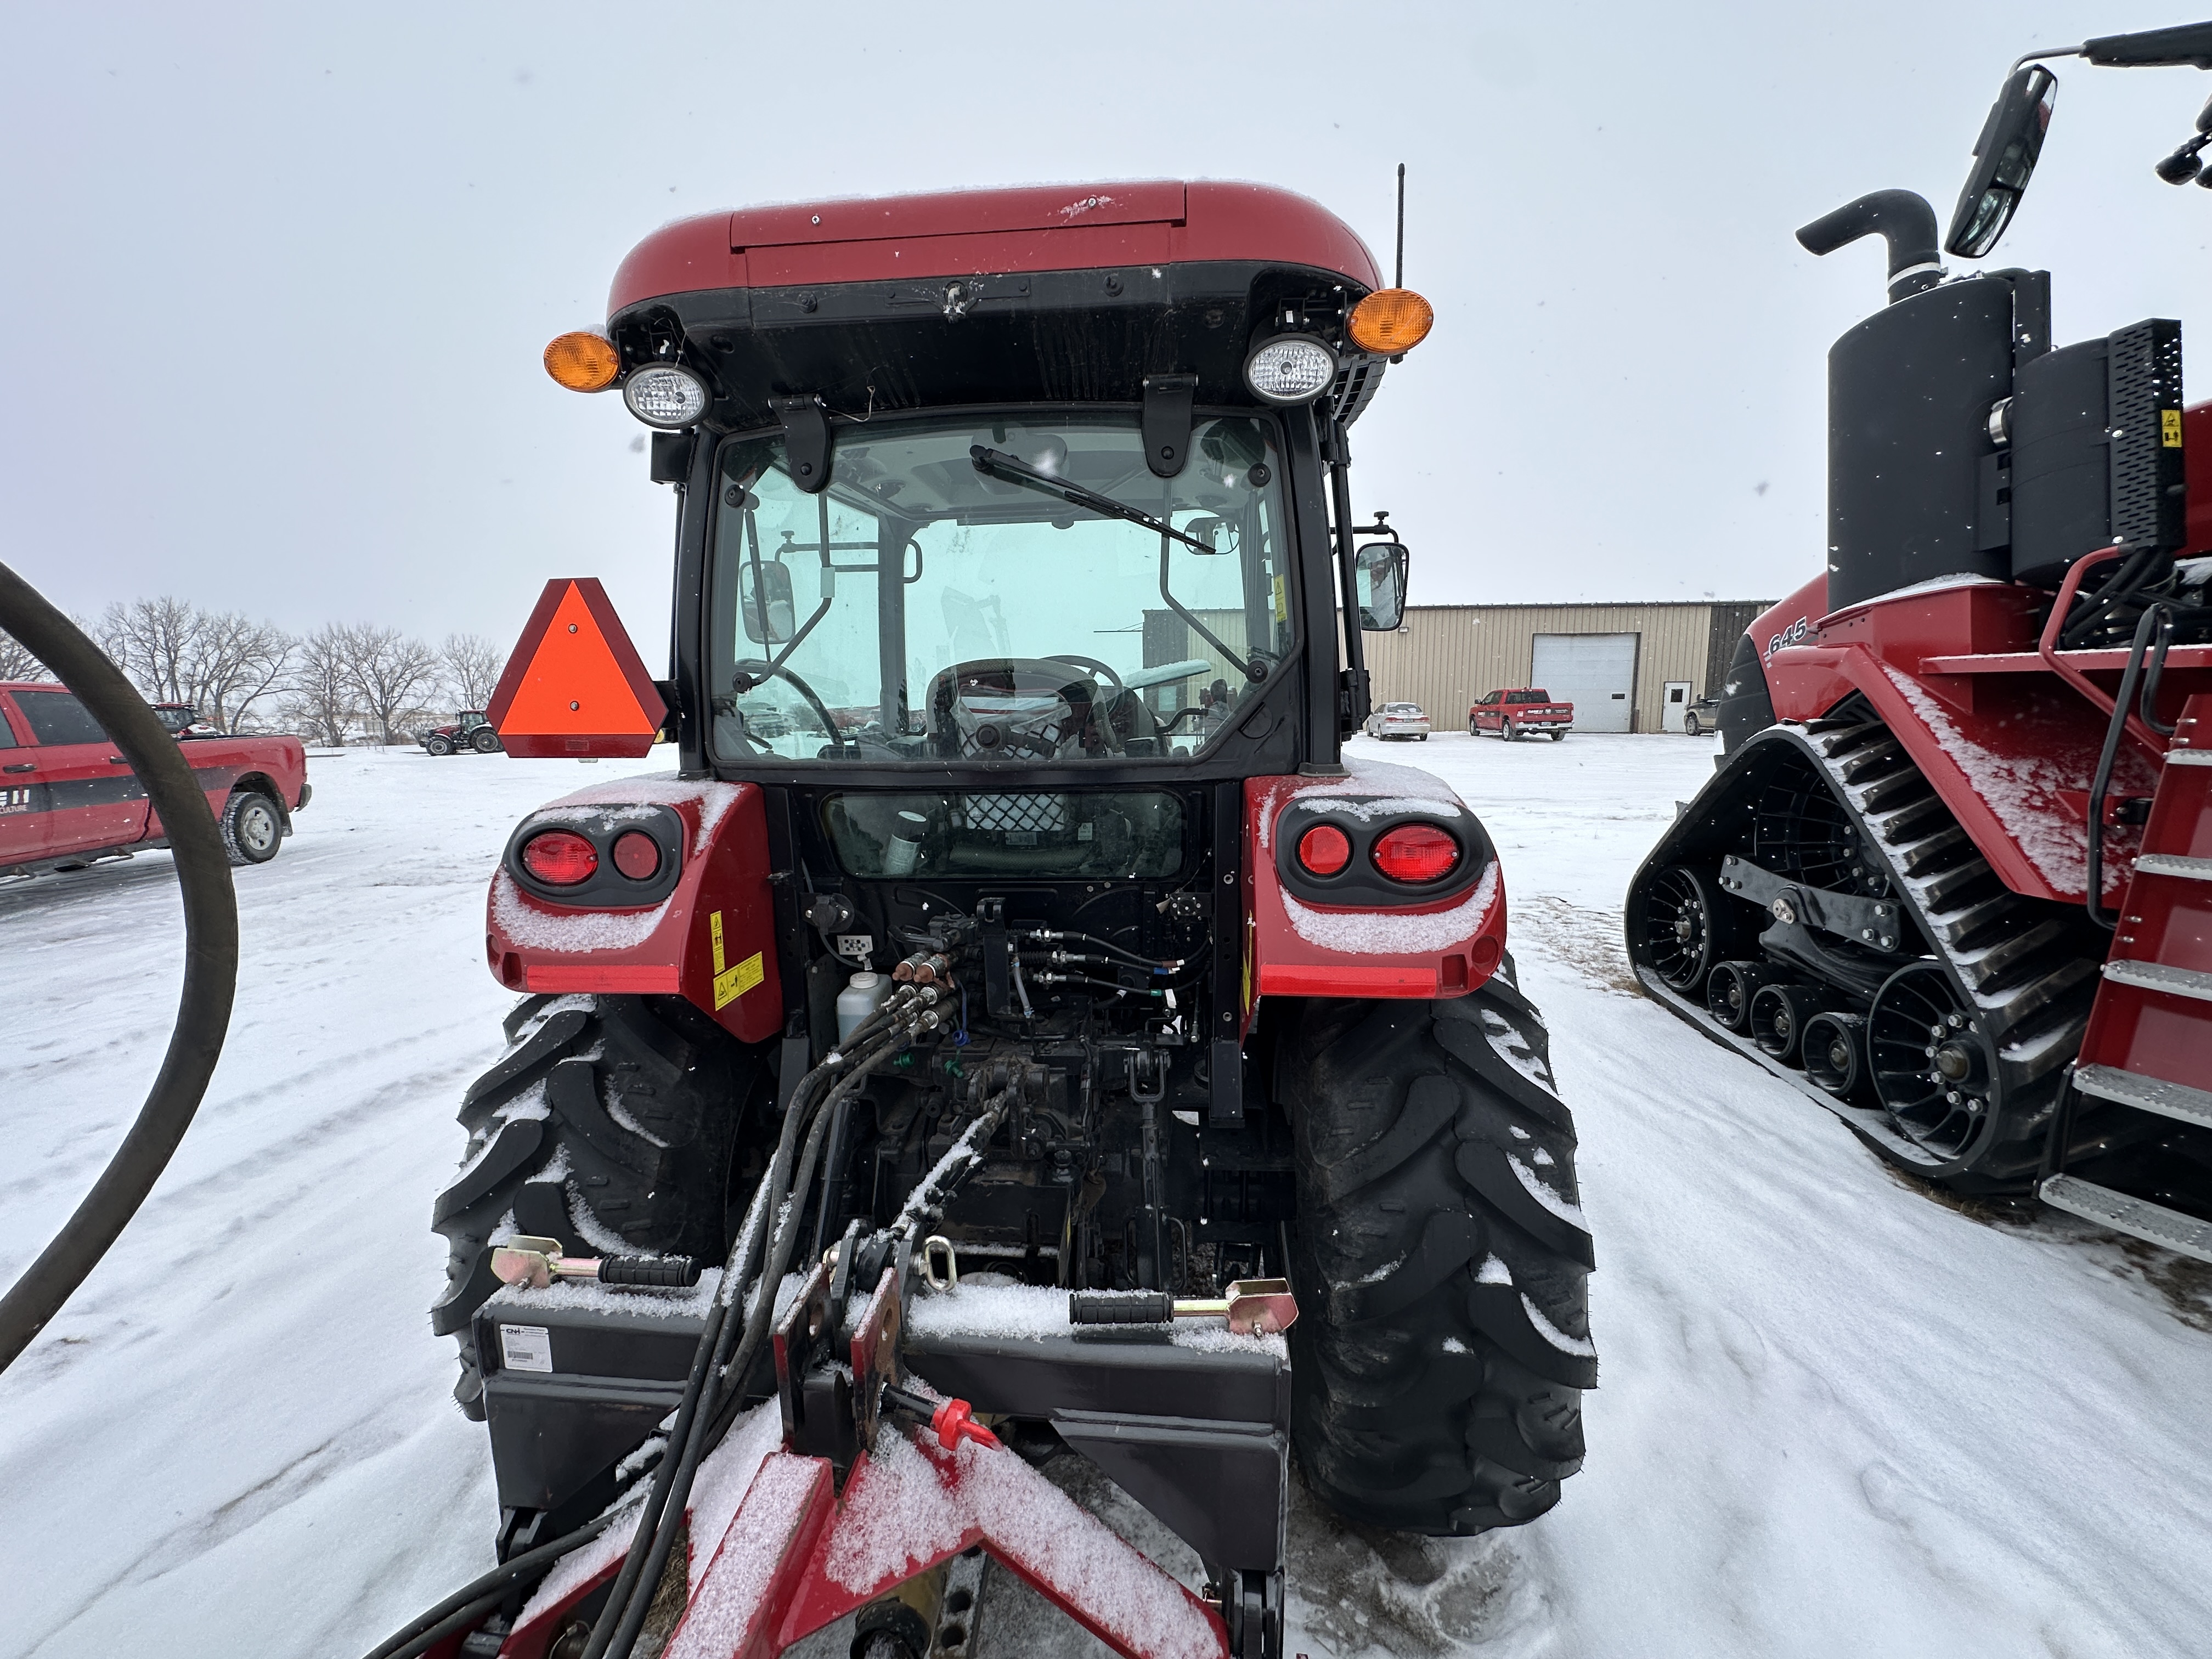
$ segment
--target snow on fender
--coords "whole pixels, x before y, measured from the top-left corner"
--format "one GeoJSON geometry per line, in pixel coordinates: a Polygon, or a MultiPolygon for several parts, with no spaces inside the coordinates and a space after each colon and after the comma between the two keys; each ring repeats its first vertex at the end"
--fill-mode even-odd
{"type": "Polygon", "coordinates": [[[493,976],[511,991],[682,995],[744,1042],[764,1041],[781,1030],[782,1004],[769,878],[770,865],[763,793],[757,785],[679,779],[673,774],[624,778],[580,791],[533,812],[519,826],[491,884],[487,909],[487,957],[493,976]],[[602,868],[570,896],[532,878],[518,855],[532,836],[564,830],[594,842],[602,868]],[[666,851],[674,867],[639,889],[646,902],[630,902],[611,870],[612,842],[623,833],[654,821],[681,826],[666,851]]]}
{"type": "Polygon", "coordinates": [[[1261,995],[1425,999],[1464,995],[1486,981],[1504,956],[1507,908],[1501,868],[1479,819],[1446,784],[1416,768],[1350,759],[1342,781],[1281,776],[1247,779],[1245,1020],[1261,995]],[[1395,879],[1383,866],[1386,839],[1407,830],[1447,836],[1459,850],[1449,867],[1430,880],[1395,879]],[[1306,851],[1309,837],[1327,856],[1310,862],[1306,851]]]}

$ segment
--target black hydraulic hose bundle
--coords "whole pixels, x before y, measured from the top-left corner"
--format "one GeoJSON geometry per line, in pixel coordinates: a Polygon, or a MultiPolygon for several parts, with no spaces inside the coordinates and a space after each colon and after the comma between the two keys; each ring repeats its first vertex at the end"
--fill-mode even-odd
{"type": "Polygon", "coordinates": [[[228,853],[199,783],[173,737],[101,649],[4,563],[0,563],[0,625],[46,665],[93,714],[144,787],[173,855],[185,926],[185,966],[176,1022],[161,1068],[136,1120],[105,1170],[55,1238],[0,1299],[0,1371],[21,1354],[104,1256],[150,1192],[192,1121],[221,1054],[236,990],[238,926],[228,853]]]}
{"type": "MultiPolygon", "coordinates": [[[[805,1206],[786,1201],[808,1188],[834,1107],[866,1076],[890,1060],[910,1039],[899,1007],[887,1005],[853,1032],[844,1046],[799,1079],[787,1103],[774,1159],[756,1203],[726,1261],[723,1280],[700,1337],[669,1441],[640,1509],[623,1562],[595,1625],[585,1659],[627,1659],[640,1633],[671,1553],[699,1464],[726,1435],[742,1402],[742,1386],[773,1321],[776,1287],[788,1269],[805,1206]],[[730,1317],[742,1302],[742,1317],[730,1317]]],[[[624,1517],[618,1507],[487,1572],[448,1596],[368,1653],[364,1659],[413,1659],[447,1636],[482,1623],[521,1584],[543,1576],[557,1560],[624,1517]]]]}
{"type": "Polygon", "coordinates": [[[908,1033],[897,1029],[854,1062],[849,1048],[840,1055],[848,1064],[820,1099],[814,1098],[830,1062],[808,1073],[789,1103],[770,1176],[763,1228],[749,1228],[732,1255],[750,1256],[752,1238],[774,1227],[768,1260],[750,1284],[743,1267],[725,1281],[738,1285],[726,1303],[718,1296],[716,1316],[703,1335],[669,1445],[677,1456],[664,1456],[624,1562],[581,1659],[629,1659],[665,1571],[699,1464],[732,1423],[744,1379],[773,1321],[776,1288],[788,1269],[805,1206],[787,1200],[806,1189],[837,1099],[904,1045],[908,1033]],[[743,1340],[732,1357],[730,1340],[736,1326],[721,1316],[748,1295],[743,1340]],[[794,1173],[789,1155],[802,1119],[810,1121],[805,1146],[794,1173]],[[726,1401],[722,1392],[733,1379],[738,1385],[726,1401]]]}

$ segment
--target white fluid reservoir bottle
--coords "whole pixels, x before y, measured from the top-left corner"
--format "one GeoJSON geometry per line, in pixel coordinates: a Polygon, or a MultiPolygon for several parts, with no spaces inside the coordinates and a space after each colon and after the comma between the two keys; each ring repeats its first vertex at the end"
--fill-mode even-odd
{"type": "Polygon", "coordinates": [[[891,988],[889,976],[869,970],[854,973],[836,1000],[838,1038],[841,1044],[849,1038],[854,1030],[870,1017],[883,1002],[891,988]]]}

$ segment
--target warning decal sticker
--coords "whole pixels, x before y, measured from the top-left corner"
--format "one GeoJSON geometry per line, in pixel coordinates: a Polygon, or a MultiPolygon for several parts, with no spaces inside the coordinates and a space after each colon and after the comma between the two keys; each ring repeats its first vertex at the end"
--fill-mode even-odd
{"type": "MultiPolygon", "coordinates": [[[[716,975],[714,981],[714,1006],[718,1011],[763,981],[764,971],[763,953],[757,951],[750,957],[716,975]]],[[[716,928],[716,957],[720,959],[720,925],[716,928]]]]}

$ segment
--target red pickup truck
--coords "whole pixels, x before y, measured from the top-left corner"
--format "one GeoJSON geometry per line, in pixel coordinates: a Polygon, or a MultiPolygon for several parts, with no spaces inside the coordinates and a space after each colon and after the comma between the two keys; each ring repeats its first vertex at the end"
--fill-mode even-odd
{"type": "MultiPolygon", "coordinates": [[[[0,876],[82,867],[90,861],[167,844],[143,788],[89,712],[65,689],[49,684],[0,681],[0,876]]],[[[291,828],[291,815],[310,799],[303,744],[296,737],[179,736],[183,750],[203,785],[234,865],[258,864],[273,859],[291,828]]]]}
{"type": "Polygon", "coordinates": [[[1571,726],[1573,703],[1553,701],[1545,690],[1524,688],[1492,691],[1469,709],[1468,720],[1470,733],[1493,732],[1508,741],[1517,740],[1524,735],[1547,732],[1553,740],[1562,740],[1571,726]]]}

